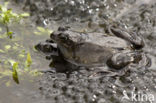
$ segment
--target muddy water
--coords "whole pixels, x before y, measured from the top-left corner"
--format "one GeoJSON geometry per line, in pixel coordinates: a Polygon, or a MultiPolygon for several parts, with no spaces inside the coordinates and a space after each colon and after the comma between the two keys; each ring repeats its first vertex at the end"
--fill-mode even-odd
{"type": "MultiPolygon", "coordinates": [[[[112,20],[116,22],[121,26],[128,29],[128,30],[136,32],[141,35],[144,39],[146,44],[144,51],[150,58],[152,62],[151,67],[147,68],[134,68],[121,77],[106,77],[104,76],[100,78],[89,77],[90,71],[85,70],[81,70],[75,71],[67,75],[65,73],[49,72],[42,75],[36,76],[31,75],[27,72],[20,75],[19,74],[20,84],[16,84],[12,79],[12,76],[8,74],[3,76],[0,81],[0,103],[58,103],[156,103],[156,54],[155,50],[156,46],[156,5],[155,0],[142,0],[138,1],[132,0],[95,0],[91,1],[81,0],[55,0],[51,1],[49,0],[45,1],[37,0],[19,0],[22,4],[13,4],[9,6],[17,12],[22,12],[18,5],[22,6],[24,10],[28,12],[32,15],[30,19],[34,21],[33,22],[28,19],[23,22],[22,21],[22,25],[17,24],[13,24],[10,28],[15,32],[15,37],[11,40],[5,37],[0,39],[0,48],[6,52],[0,53],[1,61],[0,69],[10,71],[11,67],[8,62],[6,64],[3,62],[10,60],[18,61],[22,65],[20,65],[19,69],[23,70],[23,64],[25,61],[26,57],[17,56],[22,52],[24,56],[29,51],[32,57],[33,62],[31,66],[31,70],[44,70],[50,68],[49,65],[50,61],[46,60],[44,55],[38,52],[33,49],[34,45],[41,41],[45,40],[49,37],[48,33],[44,32],[37,36],[34,32],[38,31],[35,24],[45,26],[52,30],[56,30],[59,25],[68,25],[76,29],[83,30],[92,31],[105,32],[105,24],[110,24],[106,21],[112,22],[112,20]],[[12,48],[17,43],[20,45],[17,50],[12,48]],[[11,49],[5,51],[6,45],[11,45],[11,49]],[[54,15],[48,15],[52,13],[54,15]],[[22,51],[25,50],[24,54],[22,51]],[[129,99],[126,98],[128,95],[129,99]]],[[[4,26],[0,26],[1,28],[4,26]]]]}

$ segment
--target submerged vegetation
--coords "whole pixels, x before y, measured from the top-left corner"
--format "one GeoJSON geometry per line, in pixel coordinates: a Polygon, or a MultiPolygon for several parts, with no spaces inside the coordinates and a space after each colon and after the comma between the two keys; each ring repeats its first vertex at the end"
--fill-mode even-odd
{"type": "Polygon", "coordinates": [[[30,53],[29,52],[25,54],[26,55],[20,54],[22,55],[26,58],[23,59],[26,59],[22,62],[15,60],[14,60],[10,58],[7,60],[1,60],[0,63],[1,64],[0,67],[0,78],[6,77],[6,76],[10,77],[12,75],[13,80],[18,84],[19,84],[19,76],[25,74],[25,73],[30,76],[37,76],[43,74],[35,69],[32,69],[31,67],[32,61],[30,53]]]}
{"type": "MultiPolygon", "coordinates": [[[[0,39],[6,42],[1,42],[0,49],[0,57],[1,55],[0,62],[0,78],[9,77],[11,77],[18,85],[20,82],[20,76],[26,74],[30,76],[36,76],[41,74],[43,74],[39,72],[35,69],[37,68],[33,69],[32,70],[31,64],[32,66],[32,59],[31,55],[29,51],[30,50],[26,48],[18,41],[22,41],[22,38],[18,37],[18,35],[13,38],[13,33],[16,33],[16,31],[13,31],[9,28],[13,25],[15,25],[12,23],[16,23],[19,25],[23,25],[19,22],[25,17],[28,17],[29,15],[28,13],[24,13],[18,14],[13,12],[11,8],[8,8],[8,2],[4,2],[6,3],[4,5],[0,5],[0,39]],[[9,37],[10,39],[6,38],[9,37]]],[[[9,85],[10,80],[6,81],[5,80],[6,86],[10,86],[9,85]]],[[[46,31],[43,27],[41,31],[40,29],[39,32],[46,32],[46,31]]],[[[40,28],[41,30],[41,27],[40,28]]]]}
{"type": "Polygon", "coordinates": [[[37,29],[37,31],[34,31],[34,34],[38,35],[47,34],[51,34],[53,31],[46,28],[45,28],[38,26],[37,29]]]}
{"type": "Polygon", "coordinates": [[[17,71],[18,67],[18,63],[16,62],[14,63],[12,69],[13,67],[13,72],[12,75],[14,80],[18,85],[19,83],[18,75],[17,71]]]}
{"type": "Polygon", "coordinates": [[[19,22],[22,18],[27,17],[30,15],[27,13],[17,14],[12,11],[12,9],[8,9],[7,5],[8,7],[8,2],[4,2],[6,3],[4,5],[0,5],[0,23],[1,23],[5,26],[6,30],[6,33],[5,34],[10,38],[12,38],[13,30],[12,32],[9,28],[9,24],[13,23],[14,22],[19,22]]]}

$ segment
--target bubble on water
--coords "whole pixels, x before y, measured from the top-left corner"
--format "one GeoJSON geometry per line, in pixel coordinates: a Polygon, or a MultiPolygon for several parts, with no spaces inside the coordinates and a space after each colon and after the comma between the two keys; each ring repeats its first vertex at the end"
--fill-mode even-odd
{"type": "Polygon", "coordinates": [[[93,95],[93,98],[97,98],[97,96],[95,95],[93,95]]]}
{"type": "Polygon", "coordinates": [[[80,4],[85,4],[85,0],[80,0],[80,4]]]}
{"type": "Polygon", "coordinates": [[[68,2],[70,3],[70,5],[74,6],[75,4],[75,2],[73,1],[68,2]]]}
{"type": "Polygon", "coordinates": [[[50,8],[51,11],[55,10],[53,9],[55,8],[50,8]]]}
{"type": "Polygon", "coordinates": [[[99,8],[96,8],[96,11],[99,11],[99,8]]]}
{"type": "Polygon", "coordinates": [[[95,101],[97,97],[96,95],[93,95],[92,101],[95,101]]]}
{"type": "Polygon", "coordinates": [[[117,7],[117,4],[114,4],[114,7],[117,7]]]}
{"type": "Polygon", "coordinates": [[[46,27],[48,24],[48,19],[45,19],[43,22],[43,23],[46,27]]]}
{"type": "Polygon", "coordinates": [[[88,11],[90,15],[91,14],[93,13],[93,9],[91,9],[88,11]]]}
{"type": "Polygon", "coordinates": [[[114,90],[116,86],[114,85],[112,85],[112,87],[114,90]]]}
{"type": "Polygon", "coordinates": [[[118,93],[117,92],[113,90],[112,93],[114,94],[118,93]]]}
{"type": "Polygon", "coordinates": [[[69,1],[67,0],[63,0],[67,3],[69,1]]]}

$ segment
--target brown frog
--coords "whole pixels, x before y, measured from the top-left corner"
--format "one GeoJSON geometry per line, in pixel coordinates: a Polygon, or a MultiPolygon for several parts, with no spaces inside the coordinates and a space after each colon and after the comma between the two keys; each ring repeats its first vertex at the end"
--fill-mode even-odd
{"type": "Polygon", "coordinates": [[[57,56],[62,58],[65,61],[76,66],[79,66],[89,68],[94,68],[98,69],[99,67],[99,71],[119,70],[120,70],[127,67],[132,64],[141,64],[142,66],[146,66],[149,64],[149,60],[147,56],[142,52],[141,48],[145,47],[144,46],[144,42],[142,38],[136,34],[134,33],[129,33],[125,30],[117,28],[113,26],[110,26],[108,30],[109,30],[109,34],[92,32],[94,33],[87,33],[75,31],[71,29],[69,28],[71,27],[60,27],[59,26],[58,31],[53,32],[50,37],[52,38],[45,43],[41,43],[36,46],[37,49],[43,51],[44,53],[44,50],[50,50],[47,52],[52,53],[54,49],[56,51],[57,48],[58,49],[57,56]],[[106,70],[106,66],[110,68],[109,69],[106,70]],[[58,46],[53,46],[56,45],[58,46]]]}

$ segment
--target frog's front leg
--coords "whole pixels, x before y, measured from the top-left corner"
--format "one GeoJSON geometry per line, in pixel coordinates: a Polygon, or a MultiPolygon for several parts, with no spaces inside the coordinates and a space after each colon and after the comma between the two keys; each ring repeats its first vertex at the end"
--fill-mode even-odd
{"type": "Polygon", "coordinates": [[[127,66],[131,63],[138,63],[142,58],[142,53],[138,52],[129,52],[127,53],[120,53],[114,54],[109,60],[108,58],[107,64],[109,67],[119,70],[126,67],[127,66]]]}
{"type": "Polygon", "coordinates": [[[139,49],[143,47],[144,47],[144,42],[142,38],[140,36],[133,32],[132,34],[132,32],[130,33],[129,33],[126,31],[120,28],[116,28],[115,26],[110,26],[109,28],[109,32],[116,36],[117,36],[126,40],[132,44],[135,49],[139,49]]]}

